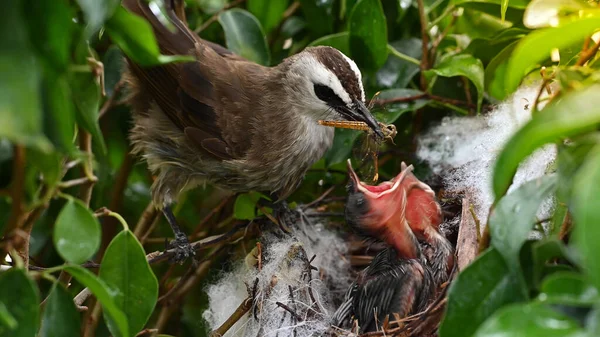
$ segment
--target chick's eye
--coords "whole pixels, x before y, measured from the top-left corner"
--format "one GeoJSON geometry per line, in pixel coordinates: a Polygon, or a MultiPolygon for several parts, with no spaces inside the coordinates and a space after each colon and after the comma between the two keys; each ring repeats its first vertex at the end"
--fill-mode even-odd
{"type": "Polygon", "coordinates": [[[314,91],[317,97],[321,100],[331,106],[341,106],[345,105],[342,99],[329,87],[325,85],[318,84],[314,84],[314,91]]]}

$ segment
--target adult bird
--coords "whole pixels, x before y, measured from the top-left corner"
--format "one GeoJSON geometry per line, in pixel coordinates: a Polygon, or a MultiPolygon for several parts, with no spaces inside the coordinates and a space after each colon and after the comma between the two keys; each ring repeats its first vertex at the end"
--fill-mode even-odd
{"type": "Polygon", "coordinates": [[[163,211],[175,234],[176,260],[180,261],[194,254],[185,234],[180,230],[169,206],[174,203],[182,192],[207,182],[228,190],[239,192],[252,190],[270,193],[278,201],[284,200],[297,188],[306,172],[332,145],[334,129],[317,124],[320,119],[363,121],[380,136],[384,136],[377,122],[365,106],[365,96],[359,69],[354,62],[339,51],[330,47],[318,47],[308,48],[272,67],[263,66],[247,60],[218,45],[199,38],[176,16],[174,0],[165,0],[165,13],[174,27],[168,29],[156,16],[146,0],[123,0],[125,8],[148,21],[151,25],[162,54],[171,55],[191,55],[195,61],[150,67],[142,67],[128,59],[129,71],[127,75],[134,123],[130,136],[134,153],[142,155],[156,178],[152,186],[152,195],[155,206],[163,211]]]}
{"type": "Polygon", "coordinates": [[[396,314],[403,317],[420,312],[428,305],[434,292],[434,281],[420,248],[419,242],[411,229],[407,220],[408,202],[407,186],[404,182],[412,167],[404,171],[391,181],[375,186],[368,185],[360,181],[349,163],[347,164],[350,177],[346,207],[346,219],[349,225],[374,238],[385,242],[390,246],[376,255],[370,265],[361,272],[346,294],[345,300],[333,316],[332,325],[347,328],[353,319],[357,320],[361,332],[375,331],[391,315],[396,314]]]}

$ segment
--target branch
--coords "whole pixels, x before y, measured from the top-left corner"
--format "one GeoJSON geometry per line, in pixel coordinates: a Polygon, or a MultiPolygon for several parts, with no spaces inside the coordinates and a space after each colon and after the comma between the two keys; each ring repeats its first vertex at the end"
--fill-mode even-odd
{"type": "Polygon", "coordinates": [[[225,6],[206,21],[199,27],[198,28],[194,30],[194,33],[198,34],[208,27],[209,26],[214,22],[217,21],[220,14],[227,10],[237,6],[241,4],[247,0],[237,0],[233,2],[232,3],[225,6]]]}
{"type": "Polygon", "coordinates": [[[242,317],[249,311],[252,306],[253,300],[250,296],[243,301],[229,318],[218,328],[210,333],[210,337],[218,337],[222,336],[242,317]]]}
{"type": "Polygon", "coordinates": [[[429,54],[428,44],[429,46],[429,37],[427,29],[427,17],[425,12],[424,1],[422,0],[417,0],[420,20],[421,26],[422,48],[422,56],[420,66],[421,71],[420,78],[420,85],[422,90],[425,91],[427,87],[427,83],[425,77],[424,72],[430,68],[428,53],[429,54]]]}
{"type": "Polygon", "coordinates": [[[586,49],[583,49],[578,60],[577,61],[576,65],[578,66],[582,66],[588,61],[595,56],[597,52],[600,47],[600,39],[598,42],[594,44],[595,45],[590,48],[586,49]]]}

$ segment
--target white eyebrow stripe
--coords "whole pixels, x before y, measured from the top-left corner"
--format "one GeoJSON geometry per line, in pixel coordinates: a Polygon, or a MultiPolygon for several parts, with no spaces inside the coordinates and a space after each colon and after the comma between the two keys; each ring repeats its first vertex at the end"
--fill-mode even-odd
{"type": "MultiPolygon", "coordinates": [[[[352,103],[349,93],[344,89],[339,79],[331,70],[327,68],[312,55],[308,54],[301,66],[305,68],[304,71],[310,75],[313,83],[325,85],[331,88],[337,96],[338,95],[349,107],[352,103]]],[[[362,83],[361,88],[362,90],[362,83]]]]}

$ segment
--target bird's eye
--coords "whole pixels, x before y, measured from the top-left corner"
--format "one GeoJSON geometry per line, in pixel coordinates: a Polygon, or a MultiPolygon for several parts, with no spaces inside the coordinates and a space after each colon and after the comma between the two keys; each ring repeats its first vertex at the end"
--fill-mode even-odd
{"type": "Polygon", "coordinates": [[[345,106],[345,104],[341,98],[329,87],[325,85],[318,84],[314,84],[314,89],[315,93],[318,98],[326,103],[331,106],[345,106]]]}

